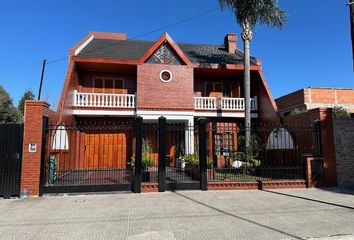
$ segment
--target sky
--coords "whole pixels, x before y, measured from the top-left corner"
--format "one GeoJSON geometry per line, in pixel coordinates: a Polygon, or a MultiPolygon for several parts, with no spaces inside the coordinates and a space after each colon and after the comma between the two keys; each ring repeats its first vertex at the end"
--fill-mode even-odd
{"type": "MultiPolygon", "coordinates": [[[[75,0],[38,0],[34,1],[20,0],[0,0],[0,83],[10,94],[16,106],[25,90],[32,90],[37,96],[41,71],[41,62],[45,59],[52,63],[47,65],[41,99],[48,101],[55,110],[63,85],[68,63],[67,58],[69,49],[91,31],[125,32],[129,38],[155,41],[163,32],[168,32],[175,42],[221,44],[226,33],[233,32],[240,36],[241,29],[236,23],[234,15],[228,10],[220,11],[217,0],[156,0],[152,1],[142,0],[75,0]],[[198,16],[187,21],[183,20],[209,11],[209,13],[198,16]]],[[[349,23],[349,9],[345,5],[347,0],[279,0],[280,6],[288,12],[288,21],[282,30],[257,25],[251,45],[251,55],[261,59],[263,71],[274,98],[305,87],[331,87],[354,88],[354,76],[351,51],[349,23]]],[[[242,41],[239,36],[238,45],[242,49],[242,41]]]]}

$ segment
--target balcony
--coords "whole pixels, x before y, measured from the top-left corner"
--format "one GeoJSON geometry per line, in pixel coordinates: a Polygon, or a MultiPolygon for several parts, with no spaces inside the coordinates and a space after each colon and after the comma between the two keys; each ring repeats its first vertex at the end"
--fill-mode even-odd
{"type": "MultiPolygon", "coordinates": [[[[209,110],[211,111],[216,110],[237,111],[244,111],[245,107],[244,98],[238,98],[220,97],[222,98],[214,97],[194,97],[194,106],[195,110],[209,110]]],[[[251,99],[251,110],[255,112],[258,108],[257,103],[257,97],[255,97],[251,99]]]]}
{"type": "Polygon", "coordinates": [[[135,107],[135,94],[118,94],[96,93],[82,93],[75,90],[73,93],[73,106],[76,107],[99,108],[113,108],[134,109],[135,107]]]}
{"type": "MultiPolygon", "coordinates": [[[[76,90],[72,92],[72,107],[73,105],[72,114],[74,115],[89,116],[134,116],[140,112],[136,112],[136,94],[122,94],[100,93],[93,93],[79,92],[76,90]]],[[[244,103],[244,98],[214,97],[193,97],[195,111],[194,116],[215,117],[244,117],[245,104],[244,103]]],[[[251,99],[252,117],[258,117],[257,97],[251,99]]],[[[178,112],[173,113],[177,114],[178,112]]]]}

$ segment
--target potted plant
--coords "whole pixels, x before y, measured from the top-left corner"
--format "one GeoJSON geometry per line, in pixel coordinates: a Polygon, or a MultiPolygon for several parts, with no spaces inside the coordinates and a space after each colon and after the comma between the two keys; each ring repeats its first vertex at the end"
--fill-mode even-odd
{"type": "MultiPolygon", "coordinates": [[[[141,165],[142,173],[142,181],[147,182],[151,181],[150,180],[150,174],[149,169],[153,164],[154,162],[151,156],[152,154],[152,146],[149,140],[147,139],[143,139],[142,142],[142,161],[141,165]]],[[[135,154],[133,154],[133,156],[131,158],[131,165],[134,169],[135,165],[135,154]]]]}
{"type": "MultiPolygon", "coordinates": [[[[194,154],[188,154],[183,156],[183,158],[186,163],[185,170],[186,174],[190,176],[191,178],[195,180],[199,180],[199,157],[197,153],[192,153],[194,154]]],[[[207,170],[208,178],[211,177],[213,177],[214,173],[214,169],[212,169],[213,162],[209,156],[207,156],[207,170]]]]}
{"type": "Polygon", "coordinates": [[[195,153],[192,154],[187,154],[183,156],[183,160],[185,161],[185,171],[187,175],[192,177],[194,180],[198,172],[199,160],[199,158],[197,154],[195,153]]]}

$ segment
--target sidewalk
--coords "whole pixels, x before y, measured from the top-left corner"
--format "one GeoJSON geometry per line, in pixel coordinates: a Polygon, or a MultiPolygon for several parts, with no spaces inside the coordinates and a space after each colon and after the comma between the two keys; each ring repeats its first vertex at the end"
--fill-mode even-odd
{"type": "Polygon", "coordinates": [[[321,190],[317,189],[279,190],[265,191],[186,191],[139,194],[126,193],[91,195],[61,196],[49,196],[27,200],[14,199],[8,200],[0,200],[0,239],[148,239],[298,239],[320,238],[331,239],[353,239],[354,233],[354,191],[344,191],[334,188],[321,190]]]}

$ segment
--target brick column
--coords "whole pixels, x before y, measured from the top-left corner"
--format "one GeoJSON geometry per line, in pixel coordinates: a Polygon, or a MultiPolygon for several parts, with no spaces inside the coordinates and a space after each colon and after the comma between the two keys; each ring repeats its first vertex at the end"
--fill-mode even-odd
{"type": "Polygon", "coordinates": [[[307,188],[311,188],[312,186],[312,174],[311,161],[315,160],[313,159],[315,158],[310,156],[306,156],[304,157],[306,172],[306,177],[305,175],[306,182],[306,186],[307,188]]]}
{"type": "Polygon", "coordinates": [[[324,186],[329,187],[333,186],[337,186],[337,167],[335,155],[335,144],[334,139],[333,126],[332,109],[325,109],[321,108],[320,111],[321,128],[322,142],[323,155],[324,163],[324,186]]]}
{"type": "Polygon", "coordinates": [[[21,182],[21,190],[26,189],[28,190],[30,196],[38,196],[39,192],[40,176],[41,154],[42,140],[42,132],[43,118],[47,113],[49,109],[49,104],[44,101],[40,101],[28,100],[25,102],[24,121],[23,151],[22,163],[21,182]],[[36,144],[36,152],[30,152],[29,150],[29,144],[36,144]]]}
{"type": "MultiPolygon", "coordinates": [[[[324,162],[324,159],[320,157],[308,156],[304,155],[304,162],[306,170],[306,177],[305,175],[306,183],[306,187],[308,188],[317,187],[315,188],[321,187],[323,186],[323,182],[326,180],[320,179],[313,181],[313,175],[312,162],[315,161],[320,161],[324,162]]],[[[325,174],[323,177],[325,178],[325,174]]]]}

